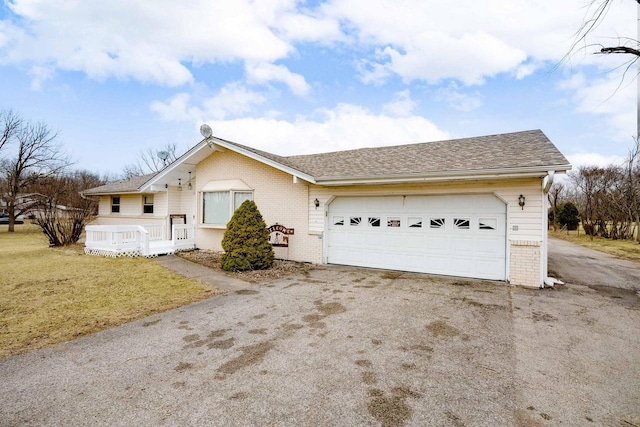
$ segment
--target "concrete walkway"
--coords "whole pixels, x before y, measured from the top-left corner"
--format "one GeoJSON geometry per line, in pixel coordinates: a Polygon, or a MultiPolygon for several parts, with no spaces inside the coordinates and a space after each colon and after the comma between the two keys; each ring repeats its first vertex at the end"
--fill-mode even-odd
{"type": "Polygon", "coordinates": [[[156,258],[157,262],[185,277],[198,280],[208,285],[227,291],[237,291],[251,287],[252,285],[246,282],[205,266],[186,260],[178,256],[169,255],[156,258]]]}

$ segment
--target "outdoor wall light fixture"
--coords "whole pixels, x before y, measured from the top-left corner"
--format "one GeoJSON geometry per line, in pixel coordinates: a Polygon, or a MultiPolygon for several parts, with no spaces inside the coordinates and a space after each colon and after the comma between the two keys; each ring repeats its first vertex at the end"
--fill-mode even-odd
{"type": "Polygon", "coordinates": [[[519,205],[523,211],[525,204],[525,196],[524,196],[521,194],[518,199],[519,205]]]}
{"type": "Polygon", "coordinates": [[[182,191],[181,178],[177,179],[179,180],[178,187],[177,186],[177,191],[182,191]]]}
{"type": "Polygon", "coordinates": [[[191,181],[191,171],[189,171],[189,178],[188,185],[187,187],[189,191],[191,191],[193,187],[191,181]]]}
{"type": "Polygon", "coordinates": [[[319,207],[320,203],[318,199],[316,198],[314,201],[315,208],[317,209],[319,207]]]}

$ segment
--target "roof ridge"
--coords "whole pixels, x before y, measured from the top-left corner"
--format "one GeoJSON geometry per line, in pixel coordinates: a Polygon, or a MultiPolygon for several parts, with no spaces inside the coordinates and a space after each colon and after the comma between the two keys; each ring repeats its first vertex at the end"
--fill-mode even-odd
{"type": "Polygon", "coordinates": [[[339,150],[325,152],[305,154],[286,156],[280,156],[289,159],[295,159],[305,157],[309,157],[336,154],[343,154],[361,151],[372,150],[396,149],[406,147],[416,147],[428,144],[445,143],[453,143],[463,141],[469,141],[487,138],[502,137],[513,135],[537,132],[544,134],[540,129],[531,129],[531,130],[492,134],[478,136],[449,139],[445,139],[430,141],[392,145],[362,147],[353,149],[339,150]]]}

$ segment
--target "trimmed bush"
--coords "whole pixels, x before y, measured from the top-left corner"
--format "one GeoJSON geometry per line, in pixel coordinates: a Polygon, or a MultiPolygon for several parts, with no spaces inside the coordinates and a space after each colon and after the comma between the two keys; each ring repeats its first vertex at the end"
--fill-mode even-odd
{"type": "Polygon", "coordinates": [[[265,222],[254,201],[246,200],[235,212],[228,224],[222,242],[222,246],[225,252],[221,258],[221,267],[226,271],[242,271],[267,269],[272,266],[274,259],[274,252],[269,240],[269,233],[265,222]]]}
{"type": "Polygon", "coordinates": [[[566,226],[568,230],[576,230],[580,221],[579,212],[577,208],[573,202],[567,202],[562,204],[558,211],[558,221],[561,226],[566,226]]]}

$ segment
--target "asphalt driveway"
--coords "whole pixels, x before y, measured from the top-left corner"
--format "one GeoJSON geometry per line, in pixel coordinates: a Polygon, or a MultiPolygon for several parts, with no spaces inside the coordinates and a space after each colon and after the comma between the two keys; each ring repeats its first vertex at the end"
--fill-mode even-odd
{"type": "MultiPolygon", "coordinates": [[[[310,273],[260,285],[230,282],[227,294],[60,345],[0,361],[0,425],[205,425],[236,426],[253,425],[286,426],[321,425],[469,425],[640,425],[640,300],[634,291],[620,297],[572,282],[555,290],[528,290],[491,282],[353,268],[319,267],[310,273]]],[[[227,279],[211,274],[219,282],[227,279]]]]}

